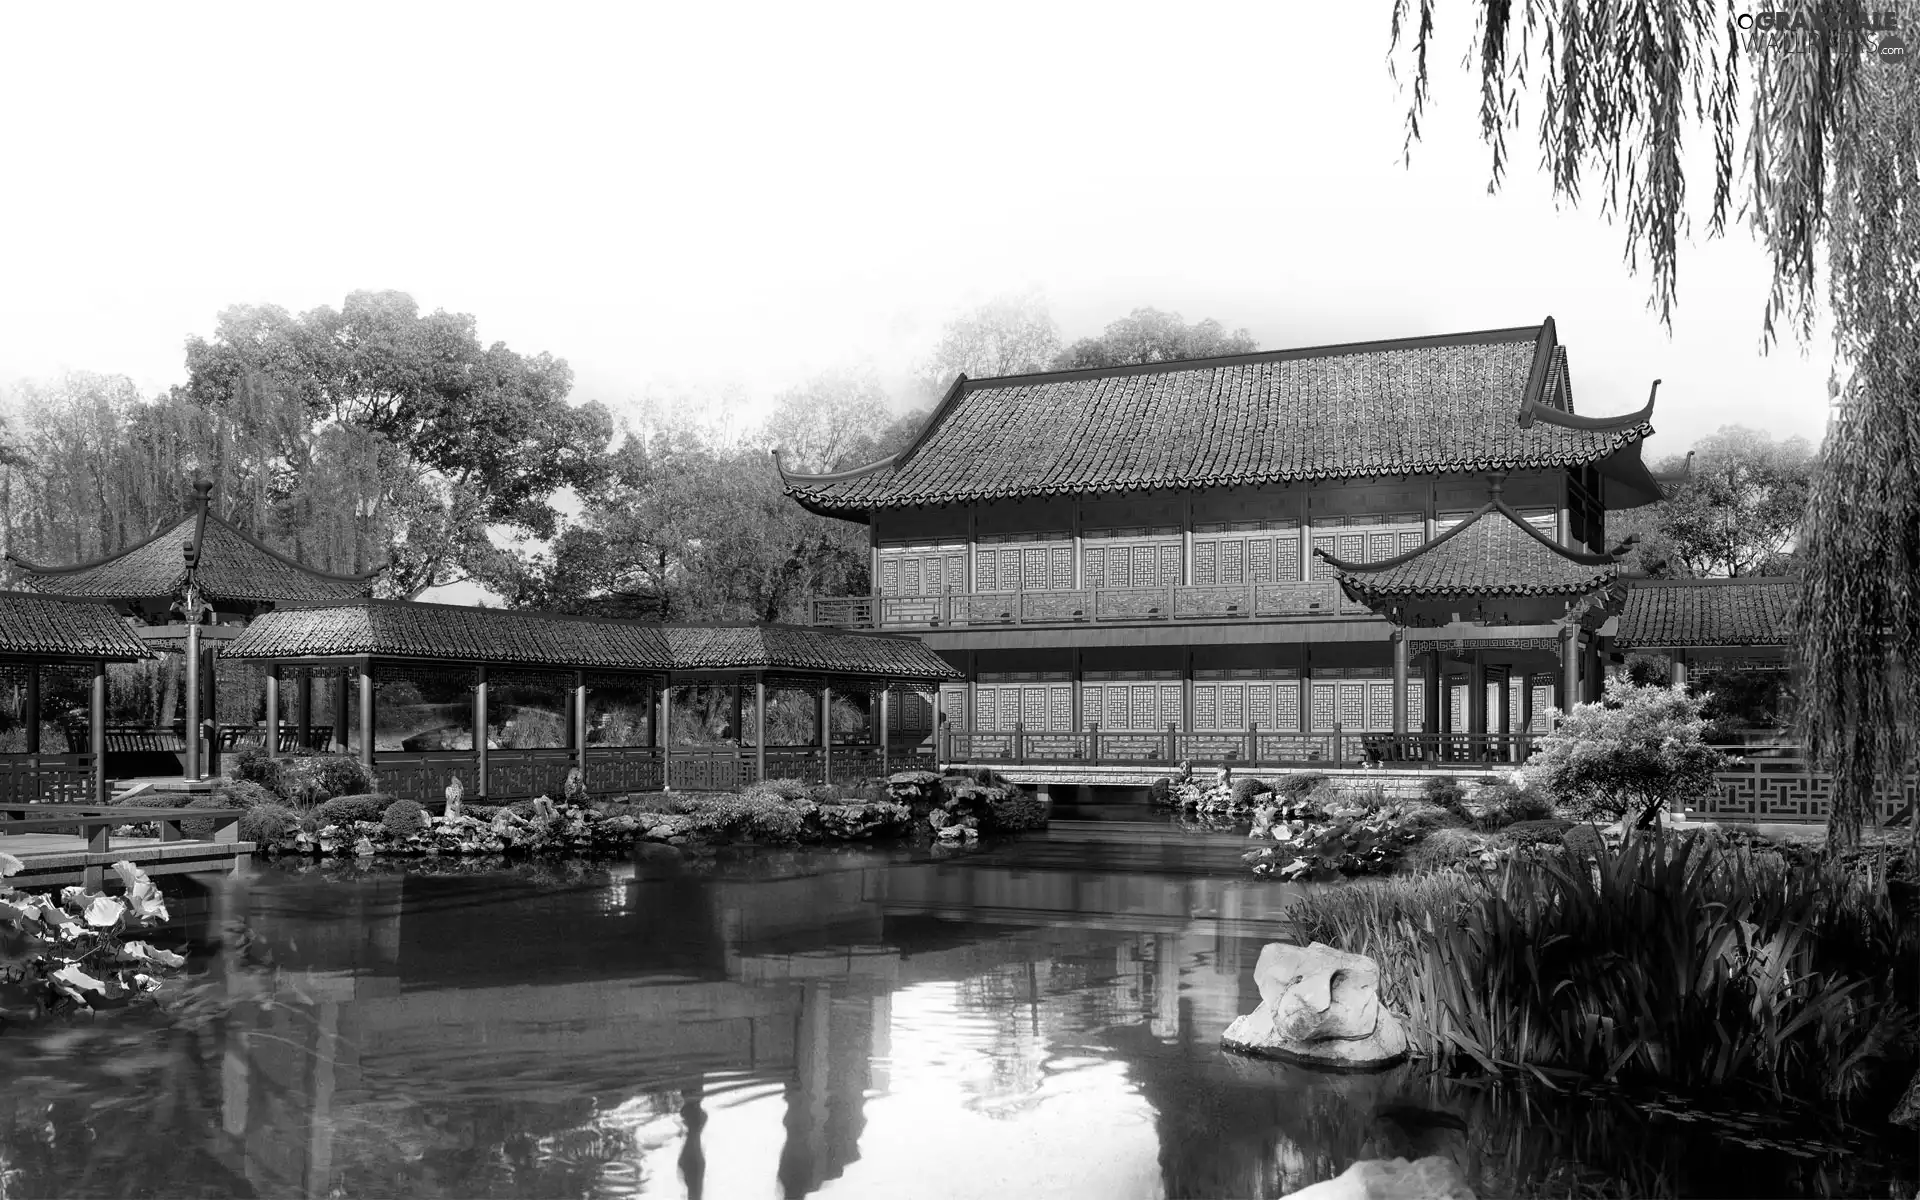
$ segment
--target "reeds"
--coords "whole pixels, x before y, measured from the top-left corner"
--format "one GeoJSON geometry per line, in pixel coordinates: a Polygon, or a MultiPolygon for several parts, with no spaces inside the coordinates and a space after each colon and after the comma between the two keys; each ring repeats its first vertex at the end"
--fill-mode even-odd
{"type": "Polygon", "coordinates": [[[1302,934],[1377,960],[1386,1002],[1407,1017],[1409,1037],[1420,1052],[1449,1063],[1538,1076],[1660,1082],[1684,1088],[1747,1084],[1843,1104],[1860,1090],[1874,1061],[1911,1050],[1920,938],[1893,913],[1881,874],[1757,859],[1743,847],[1720,847],[1698,835],[1636,834],[1591,862],[1567,855],[1518,856],[1489,879],[1453,872],[1356,885],[1315,894],[1293,910],[1302,934]]]}

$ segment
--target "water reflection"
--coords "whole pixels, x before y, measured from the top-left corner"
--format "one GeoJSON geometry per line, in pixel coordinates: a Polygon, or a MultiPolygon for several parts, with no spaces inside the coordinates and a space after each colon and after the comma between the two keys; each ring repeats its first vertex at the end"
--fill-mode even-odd
{"type": "MultiPolygon", "coordinates": [[[[1452,1153],[1495,1195],[1559,1185],[1739,1194],[1741,1161],[1687,1163],[1699,1140],[1674,1121],[1622,1133],[1612,1111],[1538,1113],[1517,1098],[1436,1082],[1415,1071],[1339,1077],[1230,1059],[1216,1048],[1223,1027],[1258,998],[1250,974],[1260,944],[1281,934],[1287,890],[1240,876],[1232,843],[1113,831],[1060,832],[950,860],[900,850],[743,855],[693,867],[669,855],[605,868],[383,872],[266,869],[218,888],[180,933],[212,947],[198,1001],[166,1032],[122,1022],[0,1039],[0,1195],[893,1197],[907,1195],[1277,1196],[1372,1154],[1452,1153]],[[1623,1156],[1643,1174],[1622,1183],[1623,1156]]],[[[1817,1142],[1746,1163],[1799,1165],[1796,1190],[1833,1190],[1834,1155],[1817,1142]]]]}

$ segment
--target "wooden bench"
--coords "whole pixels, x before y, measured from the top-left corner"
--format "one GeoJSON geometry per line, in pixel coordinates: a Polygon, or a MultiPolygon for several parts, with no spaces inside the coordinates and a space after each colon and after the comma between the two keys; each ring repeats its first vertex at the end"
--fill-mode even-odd
{"type": "Polygon", "coordinates": [[[105,728],[103,735],[106,750],[111,753],[143,752],[184,753],[187,746],[183,734],[169,729],[142,727],[110,727],[105,728]]]}

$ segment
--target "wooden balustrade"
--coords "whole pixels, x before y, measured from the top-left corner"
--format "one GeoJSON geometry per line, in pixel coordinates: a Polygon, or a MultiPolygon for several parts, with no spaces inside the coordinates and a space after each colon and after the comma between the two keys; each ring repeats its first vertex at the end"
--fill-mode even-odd
{"type": "Polygon", "coordinates": [[[1346,599],[1333,582],[1323,580],[1204,585],[1164,585],[1151,587],[839,597],[820,597],[808,601],[811,624],[853,629],[904,629],[1006,625],[1055,626],[1089,623],[1136,623],[1162,621],[1229,622],[1253,619],[1337,615],[1367,615],[1367,610],[1346,599]]]}

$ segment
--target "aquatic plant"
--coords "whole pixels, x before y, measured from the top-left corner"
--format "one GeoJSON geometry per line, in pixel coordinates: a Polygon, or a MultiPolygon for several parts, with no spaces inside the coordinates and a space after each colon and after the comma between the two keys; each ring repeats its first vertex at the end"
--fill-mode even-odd
{"type": "Polygon", "coordinates": [[[1488,879],[1457,872],[1313,895],[1293,910],[1303,933],[1380,962],[1385,999],[1405,1015],[1416,1048],[1444,1062],[1492,1071],[1650,1081],[1701,1089],[1746,1085],[1844,1104],[1860,1092],[1876,1060],[1910,1053],[1915,1029],[1913,979],[1920,974],[1920,936],[1893,913],[1882,879],[1838,868],[1792,869],[1698,836],[1655,833],[1629,835],[1617,850],[1603,846],[1593,864],[1558,854],[1515,855],[1488,879]]]}
{"type": "Polygon", "coordinates": [[[56,898],[22,891],[4,882],[23,868],[19,859],[0,851],[0,1019],[36,1017],[47,1011],[78,1006],[97,1008],[158,990],[163,973],[184,965],[185,958],[126,935],[167,921],[168,913],[158,889],[138,866],[123,860],[112,867],[126,888],[123,897],[75,886],[64,888],[56,898]]]}

